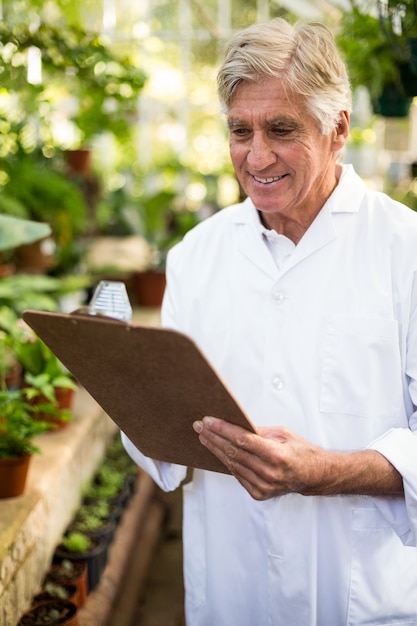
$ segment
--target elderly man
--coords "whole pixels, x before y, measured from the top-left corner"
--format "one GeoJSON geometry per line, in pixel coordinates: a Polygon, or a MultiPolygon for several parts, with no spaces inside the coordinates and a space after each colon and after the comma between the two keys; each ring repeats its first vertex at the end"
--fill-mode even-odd
{"type": "MultiPolygon", "coordinates": [[[[184,555],[187,625],[194,626],[340,626],[417,624],[417,440],[413,432],[417,427],[417,216],[411,210],[366,187],[351,166],[338,163],[349,134],[351,95],[347,74],[327,27],[317,24],[293,26],[281,19],[249,27],[232,39],[218,77],[219,94],[227,115],[232,163],[247,200],[222,210],[196,227],[170,252],[162,322],[193,337],[258,429],[255,435],[227,422],[227,415],[208,416],[193,426],[202,443],[226,465],[232,475],[194,470],[192,481],[184,485],[184,555]]],[[[184,479],[187,469],[146,458],[125,438],[126,448],[164,490],[174,490],[184,479]]]]}

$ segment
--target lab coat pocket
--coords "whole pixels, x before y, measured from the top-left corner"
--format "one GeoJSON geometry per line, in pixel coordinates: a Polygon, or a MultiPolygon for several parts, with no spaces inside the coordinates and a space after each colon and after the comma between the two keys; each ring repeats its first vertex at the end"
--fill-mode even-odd
{"type": "Polygon", "coordinates": [[[352,543],[351,584],[349,600],[347,626],[378,626],[407,625],[417,626],[417,588],[415,583],[417,567],[417,549],[403,546],[399,538],[377,510],[364,508],[352,510],[352,543]]]}
{"type": "Polygon", "coordinates": [[[400,353],[399,353],[397,324],[395,320],[376,318],[357,318],[346,316],[339,316],[330,319],[323,346],[323,359],[320,407],[322,412],[372,418],[396,417],[400,410],[402,394],[400,353]]]}

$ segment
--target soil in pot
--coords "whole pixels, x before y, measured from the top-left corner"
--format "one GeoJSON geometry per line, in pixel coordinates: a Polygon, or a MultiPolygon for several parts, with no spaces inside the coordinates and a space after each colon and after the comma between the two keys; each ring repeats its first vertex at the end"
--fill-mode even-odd
{"type": "Polygon", "coordinates": [[[28,611],[23,614],[16,626],[34,626],[49,625],[53,626],[57,625],[64,626],[79,626],[78,615],[78,610],[75,604],[67,600],[54,599],[34,605],[28,611]]]}

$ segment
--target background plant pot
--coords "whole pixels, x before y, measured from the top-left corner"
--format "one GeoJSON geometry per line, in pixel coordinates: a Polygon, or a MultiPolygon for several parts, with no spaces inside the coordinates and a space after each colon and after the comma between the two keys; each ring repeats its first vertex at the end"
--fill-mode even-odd
{"type": "Polygon", "coordinates": [[[373,103],[374,112],[384,117],[392,118],[393,117],[398,117],[403,118],[408,116],[409,114],[412,101],[412,97],[407,97],[402,93],[397,85],[391,84],[385,85],[381,94],[373,103]]]}
{"type": "Polygon", "coordinates": [[[45,273],[55,265],[56,260],[52,251],[53,243],[49,237],[42,240],[23,245],[17,248],[15,252],[15,260],[17,269],[22,272],[31,273],[45,273]]]}
{"type": "Polygon", "coordinates": [[[16,272],[16,267],[14,263],[7,263],[2,260],[1,255],[0,257],[0,278],[1,278],[12,275],[16,272]]]}
{"type": "Polygon", "coordinates": [[[117,527],[121,519],[124,512],[125,506],[117,503],[113,503],[109,502],[108,498],[100,497],[89,496],[84,498],[83,503],[87,505],[93,505],[101,503],[99,502],[104,502],[110,505],[110,509],[108,517],[109,521],[114,521],[117,527]]]}
{"type": "Polygon", "coordinates": [[[135,493],[137,488],[138,480],[138,472],[137,471],[129,473],[126,476],[126,485],[128,488],[130,492],[130,493],[132,497],[135,493]]]}
{"type": "Polygon", "coordinates": [[[62,587],[66,595],[65,598],[56,595],[52,593],[44,588],[39,593],[35,595],[33,601],[33,605],[43,602],[56,599],[58,597],[62,599],[66,599],[74,604],[80,609],[79,594],[79,590],[76,585],[69,585],[67,584],[58,586],[62,587]]]}
{"type": "MultiPolygon", "coordinates": [[[[66,427],[71,420],[71,416],[69,412],[72,406],[75,391],[71,388],[57,387],[54,390],[56,401],[56,409],[51,403],[51,409],[54,407],[51,412],[43,411],[39,411],[36,415],[36,419],[51,424],[51,430],[61,429],[66,427]],[[61,417],[62,411],[66,417],[61,417]]],[[[30,401],[33,405],[42,404],[48,405],[49,401],[42,395],[38,395],[30,401]]]]}
{"type": "Polygon", "coordinates": [[[417,72],[417,37],[412,37],[407,40],[407,44],[410,55],[410,63],[414,71],[417,72]]]}
{"type": "Polygon", "coordinates": [[[59,584],[67,585],[68,584],[76,586],[78,593],[78,601],[77,603],[80,608],[84,606],[87,599],[88,591],[87,564],[85,561],[75,561],[67,559],[51,566],[45,578],[45,582],[50,581],[59,584]]]}
{"type": "Polygon", "coordinates": [[[408,97],[413,97],[417,95],[417,65],[415,69],[411,63],[403,63],[399,65],[399,69],[401,80],[405,95],[408,97]]]}
{"type": "Polygon", "coordinates": [[[137,272],[134,276],[134,280],[136,291],[137,302],[139,306],[147,306],[156,307],[161,306],[166,284],[165,271],[144,271],[142,272],[137,272]]]}
{"type": "Polygon", "coordinates": [[[60,387],[55,388],[55,395],[60,409],[66,409],[70,410],[72,407],[75,391],[74,389],[70,388],[60,387]]]}
{"type": "Polygon", "coordinates": [[[19,457],[0,459],[0,499],[15,497],[20,495],[24,492],[26,485],[28,471],[31,458],[31,454],[19,457]]]}
{"type": "Polygon", "coordinates": [[[91,165],[92,155],[91,150],[86,148],[84,149],[79,149],[69,150],[65,151],[65,159],[69,167],[71,173],[75,173],[85,175],[89,174],[91,169],[91,165]]]}
{"type": "Polygon", "coordinates": [[[88,593],[92,591],[99,583],[103,572],[107,563],[108,549],[107,543],[103,540],[93,540],[95,544],[93,548],[85,552],[70,552],[64,548],[61,544],[56,547],[54,557],[54,561],[61,561],[65,559],[76,561],[85,561],[87,565],[87,581],[88,593]]]}
{"type": "Polygon", "coordinates": [[[66,600],[55,599],[36,604],[23,614],[18,623],[17,626],[36,626],[46,624],[64,626],[79,626],[78,615],[78,610],[75,604],[66,600]],[[51,609],[55,609],[59,611],[61,616],[55,621],[46,621],[45,617],[51,609]]]}
{"type": "Polygon", "coordinates": [[[22,387],[22,368],[20,364],[16,362],[7,373],[5,381],[8,389],[16,389],[22,387]]]}
{"type": "Polygon", "coordinates": [[[79,530],[85,534],[93,539],[101,540],[105,541],[108,545],[112,542],[117,525],[115,520],[109,520],[103,520],[102,525],[94,530],[88,530],[84,528],[80,528],[77,524],[77,520],[70,524],[68,531],[77,531],[79,530]]]}

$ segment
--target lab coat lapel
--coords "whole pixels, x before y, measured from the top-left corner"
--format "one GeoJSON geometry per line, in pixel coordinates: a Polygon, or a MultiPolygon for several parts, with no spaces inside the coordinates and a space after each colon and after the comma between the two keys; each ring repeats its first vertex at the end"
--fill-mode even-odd
{"type": "Polygon", "coordinates": [[[235,222],[238,252],[244,256],[264,273],[275,281],[279,273],[262,235],[259,224],[259,219],[255,208],[250,199],[246,199],[244,203],[244,211],[235,222]]]}
{"type": "Polygon", "coordinates": [[[278,270],[259,229],[256,211],[251,202],[246,201],[245,219],[236,222],[237,236],[237,246],[240,253],[267,275],[274,280],[288,271],[293,267],[318,250],[332,241],[336,236],[331,212],[327,204],[323,208],[294,250],[282,271],[278,270]]]}
{"type": "Polygon", "coordinates": [[[285,271],[289,271],[293,267],[314,253],[330,243],[339,235],[336,227],[337,215],[342,214],[357,213],[365,196],[366,188],[365,184],[357,175],[351,165],[344,165],[342,175],[339,183],[296,247],[285,268],[285,271]]]}
{"type": "Polygon", "coordinates": [[[327,245],[335,239],[337,235],[334,224],[332,213],[330,209],[329,203],[326,203],[299,242],[292,253],[283,269],[283,274],[289,271],[308,257],[327,245]]]}

